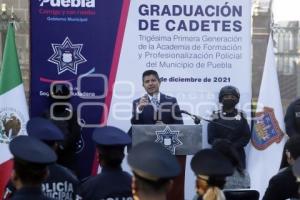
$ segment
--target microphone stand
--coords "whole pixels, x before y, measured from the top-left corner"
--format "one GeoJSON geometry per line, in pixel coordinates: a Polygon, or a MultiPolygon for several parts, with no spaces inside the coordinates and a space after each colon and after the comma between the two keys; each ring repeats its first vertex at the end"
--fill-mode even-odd
{"type": "Polygon", "coordinates": [[[230,126],[226,125],[225,125],[221,123],[210,120],[196,115],[190,113],[184,110],[181,110],[180,113],[186,114],[190,116],[194,121],[195,124],[199,124],[201,120],[206,121],[210,123],[212,123],[218,125],[222,127],[233,131],[234,130],[236,129],[230,126]]]}

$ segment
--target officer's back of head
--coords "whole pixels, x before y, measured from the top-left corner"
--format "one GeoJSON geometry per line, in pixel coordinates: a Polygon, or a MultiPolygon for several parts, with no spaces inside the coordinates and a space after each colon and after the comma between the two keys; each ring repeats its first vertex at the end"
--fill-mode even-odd
{"type": "Polygon", "coordinates": [[[96,128],[93,133],[93,139],[97,146],[98,154],[98,160],[101,166],[105,167],[114,168],[119,168],[124,158],[124,150],[125,146],[131,144],[131,138],[125,132],[118,128],[110,126],[105,126],[107,127],[100,128],[96,128]]]}
{"type": "Polygon", "coordinates": [[[51,120],[39,117],[34,117],[29,120],[26,125],[26,129],[29,136],[36,138],[40,140],[49,145],[52,149],[56,150],[58,147],[58,143],[64,140],[64,136],[62,132],[51,120]]]}
{"type": "Polygon", "coordinates": [[[19,189],[25,186],[39,186],[46,178],[48,174],[48,170],[47,166],[55,162],[57,158],[55,152],[48,146],[42,142],[35,138],[28,136],[18,136],[10,142],[9,147],[11,152],[14,157],[14,171],[12,176],[12,180],[14,183],[17,189],[19,189]]]}
{"type": "Polygon", "coordinates": [[[221,190],[222,190],[226,182],[226,176],[233,175],[233,166],[229,160],[216,150],[210,149],[203,149],[194,155],[191,161],[191,167],[193,171],[197,177],[196,184],[197,194],[203,198],[203,200],[212,199],[218,200],[216,199],[222,200],[226,198],[221,190]]]}
{"type": "Polygon", "coordinates": [[[144,199],[157,198],[157,199],[162,198],[162,199],[166,198],[166,193],[171,189],[173,182],[172,180],[179,175],[180,171],[180,167],[176,157],[172,154],[160,144],[155,143],[151,142],[142,142],[133,147],[131,151],[128,156],[128,162],[132,170],[134,175],[133,179],[132,188],[133,196],[138,198],[142,200],[144,199]]]}
{"type": "Polygon", "coordinates": [[[300,157],[300,136],[296,135],[290,137],[287,141],[285,145],[285,152],[287,156],[287,160],[290,165],[293,165],[294,161],[298,158],[300,157]]]}

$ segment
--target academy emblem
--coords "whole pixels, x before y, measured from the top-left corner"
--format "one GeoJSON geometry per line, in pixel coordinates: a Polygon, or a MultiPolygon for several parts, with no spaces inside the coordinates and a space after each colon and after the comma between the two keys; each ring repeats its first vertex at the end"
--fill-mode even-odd
{"type": "Polygon", "coordinates": [[[179,131],[173,131],[168,127],[170,126],[166,126],[166,128],[162,131],[155,131],[156,135],[156,139],[155,141],[156,143],[160,143],[165,147],[174,155],[175,155],[175,153],[176,147],[177,147],[183,144],[179,139],[178,137],[179,133],[179,131]]]}
{"type": "Polygon", "coordinates": [[[66,37],[62,44],[51,44],[54,53],[52,55],[48,60],[48,61],[57,65],[57,70],[58,74],[60,74],[66,71],[68,71],[76,75],[77,75],[77,69],[78,65],[87,61],[83,56],[81,53],[81,51],[83,44],[72,44],[72,43],[68,37],[66,37]]]}
{"type": "Polygon", "coordinates": [[[260,112],[256,113],[256,117],[254,121],[254,127],[253,132],[251,137],[251,141],[254,147],[259,150],[263,150],[265,149],[273,143],[275,142],[278,143],[280,142],[284,135],[283,131],[280,128],[277,120],[275,116],[274,111],[272,108],[268,107],[264,107],[263,112],[260,112]]]}
{"type": "Polygon", "coordinates": [[[11,108],[4,108],[0,110],[0,144],[3,143],[4,143],[8,144],[12,139],[18,135],[23,134],[25,134],[25,121],[23,115],[15,109],[11,108]]]}

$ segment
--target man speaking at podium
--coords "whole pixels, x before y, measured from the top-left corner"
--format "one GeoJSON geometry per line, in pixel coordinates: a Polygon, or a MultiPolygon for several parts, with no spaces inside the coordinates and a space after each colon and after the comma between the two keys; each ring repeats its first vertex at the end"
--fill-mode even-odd
{"type": "MultiPolygon", "coordinates": [[[[181,115],[179,106],[177,102],[176,98],[168,96],[164,94],[159,91],[160,84],[160,80],[159,76],[157,72],[153,70],[147,70],[142,74],[143,87],[145,88],[146,94],[143,96],[133,101],[133,108],[131,122],[132,125],[139,124],[183,124],[182,116],[181,115]]],[[[177,156],[178,161],[180,162],[181,168],[181,173],[179,177],[175,179],[174,185],[173,189],[169,192],[168,197],[169,200],[173,199],[184,200],[184,185],[185,163],[185,156],[181,156],[177,156]]]]}
{"type": "Polygon", "coordinates": [[[180,113],[180,109],[177,103],[176,98],[168,96],[164,94],[159,91],[160,84],[160,80],[157,72],[153,70],[148,70],[143,73],[142,79],[143,81],[143,86],[147,93],[143,96],[133,101],[133,115],[131,119],[131,123],[134,124],[183,124],[182,117],[180,113]]]}

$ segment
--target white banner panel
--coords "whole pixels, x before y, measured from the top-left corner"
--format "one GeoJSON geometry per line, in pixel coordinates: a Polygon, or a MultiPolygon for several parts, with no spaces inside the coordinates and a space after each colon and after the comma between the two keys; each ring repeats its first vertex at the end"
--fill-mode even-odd
{"type": "MultiPolygon", "coordinates": [[[[228,85],[234,85],[240,90],[241,96],[239,107],[249,113],[250,109],[251,93],[251,0],[237,0],[218,1],[204,0],[163,0],[132,0],[129,11],[121,52],[111,104],[108,124],[117,126],[125,130],[130,129],[131,106],[133,100],[145,94],[142,84],[142,74],[145,70],[152,69],[158,72],[162,80],[160,91],[171,96],[177,97],[181,109],[202,116],[207,117],[211,111],[218,108],[218,93],[221,87],[228,85]]],[[[194,177],[187,171],[187,177],[189,181],[186,185],[186,198],[191,200],[194,193],[194,177]]],[[[184,117],[185,124],[192,124],[191,119],[184,117]]],[[[190,170],[189,162],[186,169],[190,170]]]]}

